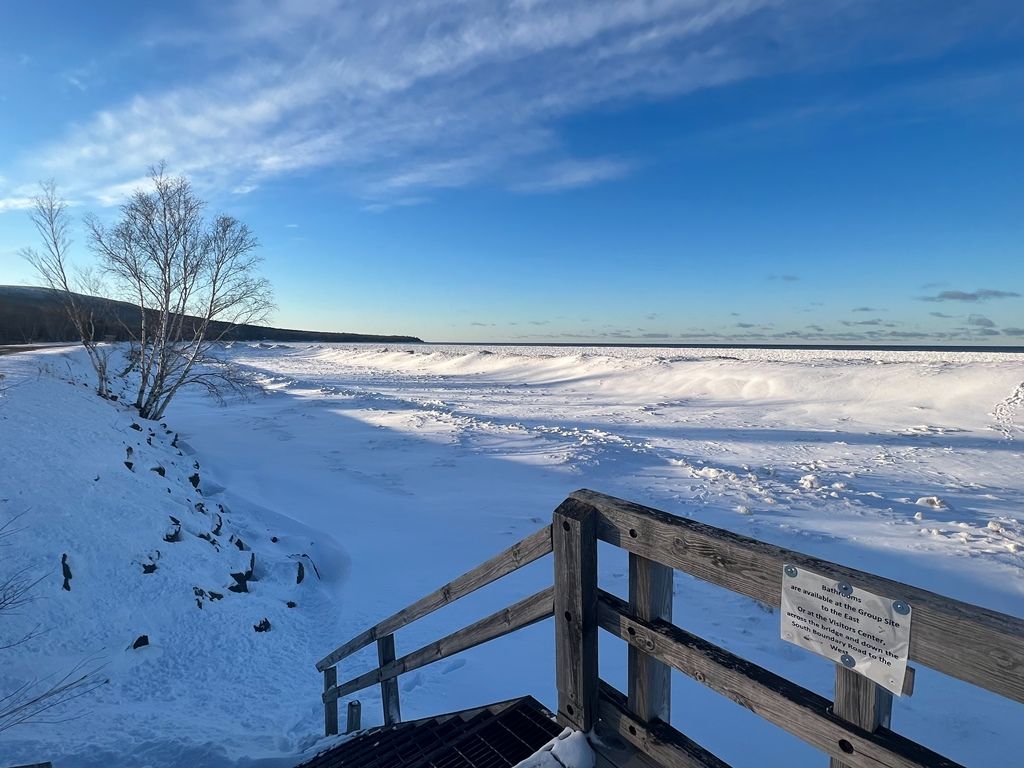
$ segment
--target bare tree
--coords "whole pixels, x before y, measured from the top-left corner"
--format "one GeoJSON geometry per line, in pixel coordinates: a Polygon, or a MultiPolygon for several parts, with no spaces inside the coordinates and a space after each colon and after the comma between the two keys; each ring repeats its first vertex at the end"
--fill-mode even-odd
{"type": "MultiPolygon", "coordinates": [[[[67,672],[26,681],[9,691],[0,691],[0,733],[16,726],[31,723],[55,723],[70,719],[63,707],[69,702],[91,692],[107,682],[90,658],[76,664],[67,672]]],[[[45,578],[37,575],[28,567],[17,569],[9,573],[0,573],[0,620],[10,617],[35,599],[34,590],[45,578]]],[[[4,624],[0,621],[0,653],[32,642],[44,633],[39,626],[9,636],[4,630],[4,624]]],[[[0,526],[0,547],[9,544],[8,539],[20,530],[12,527],[19,517],[15,518],[0,526]]]]}
{"type": "Polygon", "coordinates": [[[121,207],[120,221],[107,227],[94,217],[87,218],[90,244],[123,293],[139,307],[139,325],[134,334],[133,358],[140,380],[135,404],[143,418],[160,419],[179,388],[188,384],[202,384],[218,396],[225,388],[237,388],[241,381],[210,352],[236,325],[264,322],[273,306],[269,283],[256,273],[261,260],[255,253],[259,243],[247,226],[231,216],[219,215],[208,221],[204,215],[205,202],[198,198],[187,178],[169,176],[163,164],[150,169],[151,190],[136,190],[121,207]]]}
{"type": "Polygon", "coordinates": [[[95,295],[103,291],[97,274],[87,271],[79,271],[72,277],[68,253],[71,247],[70,222],[66,201],[59,196],[55,183],[51,180],[40,184],[40,192],[34,199],[30,217],[42,241],[41,249],[26,247],[19,252],[29,262],[48,287],[56,292],[67,316],[87,353],[97,378],[97,393],[104,397],[109,397],[109,380],[108,367],[112,348],[101,343],[102,339],[98,338],[97,323],[103,305],[84,293],[95,295]]]}

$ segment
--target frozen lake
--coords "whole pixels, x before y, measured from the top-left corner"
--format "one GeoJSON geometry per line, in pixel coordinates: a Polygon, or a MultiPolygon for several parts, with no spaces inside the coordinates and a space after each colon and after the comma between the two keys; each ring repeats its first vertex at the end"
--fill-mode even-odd
{"type": "MultiPolygon", "coordinates": [[[[1024,614],[1024,482],[1021,439],[1022,357],[1014,354],[535,347],[234,345],[232,360],[260,373],[271,395],[220,408],[197,396],[178,405],[170,416],[200,453],[211,458],[226,485],[334,537],[351,559],[340,597],[338,643],[539,527],[568,492],[586,486],[1016,615],[1024,614]]],[[[449,662],[402,678],[403,713],[414,716],[530,692],[553,703],[551,626],[545,623],[449,662]]],[[[676,622],[828,696],[831,690],[830,665],[778,640],[778,618],[749,601],[679,576],[676,597],[676,622]]],[[[895,727],[954,758],[982,764],[1005,748],[1014,710],[1005,702],[923,670],[915,697],[896,703],[895,727]]],[[[768,751],[816,760],[813,752],[732,704],[677,677],[674,700],[675,725],[737,765],[768,751]],[[720,718],[758,736],[738,744],[720,718]]],[[[397,635],[402,653],[551,582],[547,561],[397,635]]],[[[624,688],[625,648],[602,636],[602,675],[624,688]]],[[[625,593],[625,557],[609,548],[600,554],[603,587],[625,593]]],[[[375,691],[367,691],[365,713],[379,718],[375,691]]]]}
{"type": "MultiPolygon", "coordinates": [[[[199,391],[182,391],[166,416],[167,428],[138,424],[132,410],[90,395],[83,358],[65,349],[29,352],[0,359],[6,389],[0,398],[0,525],[15,517],[22,531],[3,561],[48,569],[67,552],[75,574],[71,592],[47,578],[38,601],[17,622],[48,627],[44,642],[5,655],[0,687],[87,657],[101,659],[110,682],[89,699],[79,721],[14,729],[0,735],[0,754],[16,763],[51,757],[67,768],[285,766],[322,735],[321,678],[313,663],[344,641],[546,524],[559,502],[576,488],[591,488],[1018,616],[1024,615],[1024,368],[1019,355],[963,352],[845,352],[709,349],[234,344],[227,354],[259,378],[267,392],[219,404],[199,391]],[[244,569],[254,555],[257,576],[246,595],[227,592],[228,573],[244,569]],[[296,562],[315,563],[316,575],[296,584],[296,562]],[[181,540],[167,544],[169,517],[181,524],[181,540]],[[145,650],[130,648],[141,631],[152,639],[145,650]],[[261,618],[270,619],[272,632],[253,633],[261,618]]],[[[399,678],[405,719],[531,694],[554,707],[553,626],[550,621],[399,678]]],[[[1016,745],[1020,706],[920,668],[915,694],[894,704],[894,729],[959,762],[998,766],[1016,745]]],[[[677,574],[674,609],[675,623],[829,698],[834,669],[827,661],[780,640],[780,615],[747,599],[677,574]]],[[[822,765],[825,757],[724,698],[677,674],[673,679],[673,724],[733,765],[822,765]]],[[[552,583],[551,562],[546,558],[396,634],[398,654],[407,653],[552,583]]],[[[601,545],[600,586],[625,597],[627,569],[625,553],[601,545]]],[[[601,676],[625,689],[626,648],[602,632],[601,676]]],[[[377,665],[369,648],[341,665],[340,681],[377,665]]],[[[379,691],[361,692],[364,725],[381,722],[379,691]]]]}

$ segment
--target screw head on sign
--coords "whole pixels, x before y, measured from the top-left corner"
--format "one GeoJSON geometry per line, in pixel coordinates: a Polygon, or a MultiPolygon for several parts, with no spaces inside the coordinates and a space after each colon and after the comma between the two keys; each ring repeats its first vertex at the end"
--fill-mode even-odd
{"type": "Polygon", "coordinates": [[[906,615],[910,613],[910,606],[906,602],[902,601],[893,601],[893,610],[897,613],[902,615],[906,615]]]}
{"type": "Polygon", "coordinates": [[[844,596],[848,597],[852,595],[853,590],[852,586],[844,582],[840,582],[838,585],[838,591],[844,596]]]}
{"type": "Polygon", "coordinates": [[[848,654],[843,654],[840,659],[843,665],[848,668],[853,668],[856,663],[852,656],[848,654]]]}
{"type": "Polygon", "coordinates": [[[797,569],[791,565],[786,565],[784,569],[785,574],[790,577],[796,577],[798,573],[797,569]]]}

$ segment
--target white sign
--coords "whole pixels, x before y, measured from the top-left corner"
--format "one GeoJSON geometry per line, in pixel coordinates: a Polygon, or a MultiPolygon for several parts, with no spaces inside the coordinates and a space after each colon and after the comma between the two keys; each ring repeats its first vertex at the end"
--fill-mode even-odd
{"type": "Polygon", "coordinates": [[[805,570],[798,566],[786,564],[783,569],[783,580],[781,606],[781,637],[786,640],[852,669],[897,695],[902,693],[908,658],[912,612],[910,605],[899,599],[885,598],[805,570]]]}

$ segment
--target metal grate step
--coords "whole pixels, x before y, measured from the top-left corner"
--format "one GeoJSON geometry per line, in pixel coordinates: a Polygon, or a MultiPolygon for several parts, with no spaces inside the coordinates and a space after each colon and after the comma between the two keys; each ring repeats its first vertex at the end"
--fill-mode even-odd
{"type": "Polygon", "coordinates": [[[503,705],[497,705],[477,711],[466,719],[458,713],[371,730],[318,755],[297,768],[510,768],[536,751],[562,730],[555,722],[552,715],[532,697],[525,697],[503,705]]]}

